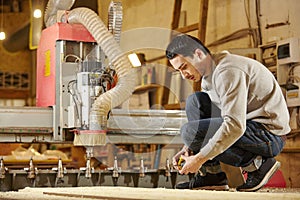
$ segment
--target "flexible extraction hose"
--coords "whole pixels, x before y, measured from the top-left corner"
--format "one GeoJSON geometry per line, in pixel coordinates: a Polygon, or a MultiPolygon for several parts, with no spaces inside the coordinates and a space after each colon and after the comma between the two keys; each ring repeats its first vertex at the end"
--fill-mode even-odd
{"type": "Polygon", "coordinates": [[[48,27],[56,23],[57,21],[57,17],[56,15],[58,10],[70,10],[73,5],[75,2],[75,0],[49,0],[46,7],[44,15],[44,22],[46,27],[48,27]]]}
{"type": "Polygon", "coordinates": [[[119,45],[120,43],[121,33],[123,17],[123,12],[122,3],[120,2],[116,2],[112,1],[109,6],[108,19],[108,28],[109,32],[113,34],[114,38],[117,42],[119,45]]]}
{"type": "Polygon", "coordinates": [[[115,107],[119,105],[129,98],[133,91],[135,86],[136,74],[133,69],[127,57],[121,50],[119,45],[115,40],[113,36],[108,30],[105,25],[96,13],[90,9],[86,8],[75,8],[69,12],[68,16],[68,23],[78,23],[83,24],[86,28],[92,35],[112,64],[115,68],[118,78],[118,82],[116,86],[112,89],[101,95],[96,99],[92,107],[92,111],[91,115],[96,118],[91,117],[91,124],[95,123],[100,125],[107,122],[105,120],[111,108],[115,107]],[[97,121],[93,121],[94,118],[97,121]]]}
{"type": "MultiPolygon", "coordinates": [[[[112,64],[115,68],[116,73],[118,77],[118,81],[116,86],[112,89],[101,95],[97,98],[92,106],[90,117],[90,129],[95,130],[102,126],[106,126],[107,121],[106,121],[109,111],[113,108],[119,105],[129,98],[133,91],[135,86],[136,74],[131,65],[126,55],[122,53],[121,48],[115,40],[113,36],[108,30],[105,25],[100,18],[95,12],[90,9],[86,8],[76,8],[68,12],[67,16],[62,16],[68,19],[68,23],[79,23],[86,27],[86,28],[91,34],[99,45],[112,64]]],[[[68,0],[68,4],[66,3],[63,5],[58,3],[63,1],[56,0],[56,2],[50,0],[48,3],[48,11],[50,14],[45,15],[45,21],[51,24],[50,19],[53,13],[59,9],[51,8],[50,6],[57,5],[61,6],[60,9],[68,7],[73,5],[74,1],[68,0]],[[50,1],[53,2],[49,4],[50,1]]]]}

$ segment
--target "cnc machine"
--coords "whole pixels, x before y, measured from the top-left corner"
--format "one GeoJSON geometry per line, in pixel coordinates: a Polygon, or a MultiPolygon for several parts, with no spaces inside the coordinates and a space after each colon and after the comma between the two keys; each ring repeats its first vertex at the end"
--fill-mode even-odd
{"type": "Polygon", "coordinates": [[[142,177],[148,187],[166,186],[166,180],[169,188],[174,186],[177,172],[173,172],[168,159],[164,169],[145,169],[142,158],[138,169],[122,169],[122,177],[116,156],[114,165],[104,170],[95,170],[91,167],[90,160],[93,156],[93,147],[108,143],[121,144],[181,144],[179,133],[180,125],[186,120],[184,111],[146,110],[113,109],[129,97],[134,89],[136,76],[125,53],[121,52],[118,43],[120,39],[120,28],[122,20],[122,7],[120,3],[112,2],[109,9],[110,13],[109,31],[104,25],[100,18],[92,11],[86,8],[77,8],[73,10],[69,10],[74,2],[70,0],[66,1],[50,0],[45,13],[45,21],[46,27],[42,32],[37,54],[37,86],[36,107],[4,107],[0,109],[0,137],[2,142],[35,143],[70,143],[86,147],[86,167],[78,169],[68,169],[61,159],[57,160],[57,167],[39,169],[36,165],[34,158],[28,159],[28,167],[20,168],[7,168],[5,158],[0,160],[0,191],[15,190],[29,186],[37,187],[50,186],[73,186],[113,185],[138,186],[138,179],[142,177]],[[150,121],[159,126],[144,126],[150,121]],[[163,183],[159,182],[159,176],[168,178],[160,178],[163,183]],[[172,171],[172,183],[169,179],[172,171]],[[149,174],[149,179],[144,177],[149,174]]]}

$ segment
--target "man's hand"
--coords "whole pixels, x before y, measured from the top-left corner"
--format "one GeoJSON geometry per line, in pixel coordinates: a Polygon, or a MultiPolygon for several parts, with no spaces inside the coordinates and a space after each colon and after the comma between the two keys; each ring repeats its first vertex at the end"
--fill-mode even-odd
{"type": "Polygon", "coordinates": [[[197,173],[201,167],[207,160],[207,159],[202,156],[198,152],[198,154],[190,156],[181,155],[181,158],[185,160],[185,163],[181,170],[179,170],[179,174],[197,173]]]}
{"type": "Polygon", "coordinates": [[[189,151],[188,147],[184,146],[181,151],[179,151],[174,157],[173,155],[172,161],[173,167],[177,170],[179,170],[178,166],[178,162],[180,158],[182,155],[189,156],[190,154],[190,149],[189,151]]]}

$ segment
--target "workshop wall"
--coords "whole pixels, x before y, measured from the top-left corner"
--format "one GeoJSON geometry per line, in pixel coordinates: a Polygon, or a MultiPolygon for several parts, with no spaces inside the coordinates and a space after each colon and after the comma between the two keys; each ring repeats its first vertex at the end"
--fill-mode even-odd
{"type": "MultiPolygon", "coordinates": [[[[208,12],[207,32],[206,37],[206,44],[209,44],[223,37],[241,29],[252,28],[257,28],[259,22],[261,26],[262,40],[262,44],[286,38],[300,35],[300,23],[298,22],[300,5],[296,0],[288,0],[283,3],[279,0],[270,0],[258,1],[259,10],[256,10],[255,1],[243,0],[231,0],[221,1],[213,0],[209,1],[208,12]]],[[[124,9],[123,26],[123,32],[138,28],[151,27],[159,27],[169,29],[171,26],[174,0],[169,0],[162,2],[158,0],[124,0],[122,3],[124,9]]],[[[200,1],[196,0],[183,0],[182,4],[181,23],[182,26],[199,22],[199,9],[194,9],[199,7],[200,1]]],[[[253,45],[251,39],[247,38],[233,41],[221,46],[215,49],[219,50],[231,48],[247,48],[253,45]]],[[[99,14],[105,23],[107,20],[107,10],[110,0],[101,0],[99,3],[99,14]]],[[[196,31],[190,34],[196,35],[196,31]]],[[[153,41],[153,38],[148,39],[153,41]]],[[[140,38],[134,38],[138,40],[140,38]]]]}
{"type": "MultiPolygon", "coordinates": [[[[17,51],[11,51],[6,49],[3,44],[7,41],[3,40],[5,41],[0,41],[0,64],[0,99],[6,99],[4,100],[0,100],[0,105],[11,106],[21,105],[21,106],[26,104],[26,100],[19,100],[22,99],[26,99],[30,97],[30,93],[32,66],[32,58],[31,51],[28,50],[28,44],[23,48],[21,48],[17,51]]],[[[26,29],[29,24],[30,17],[29,16],[29,0],[25,0],[20,3],[18,9],[14,9],[11,4],[6,1],[7,3],[3,5],[3,29],[6,34],[6,38],[8,38],[13,34],[18,31],[22,29],[26,29]]],[[[16,40],[24,41],[28,41],[25,37],[20,40],[20,38],[16,38],[16,40]]],[[[19,46],[16,44],[5,44],[9,47],[14,46],[19,46]]]]}

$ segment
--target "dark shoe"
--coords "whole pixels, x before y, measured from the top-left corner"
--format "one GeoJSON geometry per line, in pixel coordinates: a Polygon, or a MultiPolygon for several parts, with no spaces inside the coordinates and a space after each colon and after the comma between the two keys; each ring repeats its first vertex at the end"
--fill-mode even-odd
{"type": "Polygon", "coordinates": [[[200,174],[195,175],[189,182],[185,182],[179,183],[174,187],[177,189],[191,189],[195,190],[199,189],[214,190],[229,190],[226,174],[223,172],[216,174],[205,173],[207,174],[205,176],[201,176],[200,174]]]}
{"type": "Polygon", "coordinates": [[[280,162],[277,161],[273,158],[267,158],[262,164],[260,168],[257,170],[252,172],[248,172],[246,183],[236,188],[239,191],[252,192],[256,191],[260,189],[266,184],[279,168],[280,166],[280,162]]]}

